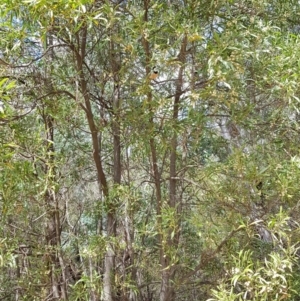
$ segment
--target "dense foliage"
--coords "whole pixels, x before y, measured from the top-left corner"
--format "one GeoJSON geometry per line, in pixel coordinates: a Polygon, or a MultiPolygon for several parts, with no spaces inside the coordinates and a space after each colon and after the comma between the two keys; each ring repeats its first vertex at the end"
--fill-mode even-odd
{"type": "Polygon", "coordinates": [[[300,8],[298,1],[240,1],[168,0],[164,1],[140,0],[57,0],[1,0],[0,5],[0,185],[0,300],[84,300],[99,301],[248,300],[300,300],[299,239],[300,126],[299,51],[300,8]]]}

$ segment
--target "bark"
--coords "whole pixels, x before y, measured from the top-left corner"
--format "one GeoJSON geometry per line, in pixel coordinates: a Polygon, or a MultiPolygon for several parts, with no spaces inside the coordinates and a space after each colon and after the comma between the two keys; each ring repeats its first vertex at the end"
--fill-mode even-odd
{"type": "MultiPolygon", "coordinates": [[[[118,73],[120,68],[119,62],[117,60],[114,55],[115,49],[114,42],[111,42],[110,49],[110,61],[114,77],[113,109],[112,134],[113,132],[113,160],[114,164],[113,175],[113,179],[115,188],[121,184],[121,151],[120,128],[120,96],[119,77],[118,73]]],[[[106,301],[112,301],[116,300],[115,281],[114,283],[115,273],[115,256],[114,247],[112,243],[108,241],[107,251],[105,257],[104,285],[103,289],[104,299],[106,301]]],[[[113,203],[109,203],[107,217],[107,234],[108,238],[112,238],[116,236],[116,221],[115,202],[118,203],[118,198],[109,201],[113,203]]]]}
{"type": "MultiPolygon", "coordinates": [[[[168,234],[167,243],[167,248],[177,248],[178,246],[180,233],[179,228],[179,224],[180,212],[177,212],[179,200],[177,198],[177,182],[178,180],[176,167],[177,159],[177,154],[178,138],[176,126],[177,126],[179,110],[180,106],[180,97],[182,93],[183,81],[183,73],[186,54],[187,38],[188,37],[184,36],[182,43],[180,52],[178,56],[178,60],[181,64],[177,77],[175,93],[173,107],[173,114],[172,118],[173,126],[173,135],[170,142],[170,146],[171,148],[170,152],[169,189],[169,205],[174,211],[174,218],[177,225],[177,229],[170,229],[168,234]],[[171,235],[174,230],[175,234],[171,235]]],[[[162,271],[162,276],[160,298],[161,301],[167,301],[175,299],[174,279],[176,271],[176,268],[172,262],[170,256],[164,253],[164,263],[162,271]]]]}
{"type": "MultiPolygon", "coordinates": [[[[87,32],[87,27],[83,27],[81,32],[77,33],[77,39],[79,46],[77,49],[72,43],[70,46],[75,56],[76,62],[76,66],[78,74],[78,85],[84,100],[84,105],[80,104],[86,115],[87,120],[91,135],[93,151],[93,157],[97,172],[97,178],[100,190],[103,193],[105,201],[109,199],[109,190],[108,185],[102,164],[101,153],[98,130],[95,122],[90,96],[87,79],[85,75],[84,65],[84,61],[86,54],[87,32]]],[[[113,254],[109,247],[105,259],[105,267],[110,265],[113,261],[113,254]]],[[[114,299],[110,299],[110,290],[107,294],[106,281],[107,277],[107,273],[105,271],[104,280],[104,300],[111,301],[114,299]]],[[[107,233],[110,237],[114,225],[111,221],[110,213],[108,213],[108,218],[107,233]]],[[[92,301],[96,301],[100,300],[100,296],[92,289],[91,292],[92,301]]]]}
{"type": "Polygon", "coordinates": [[[108,186],[105,174],[102,166],[102,162],[100,154],[100,149],[98,139],[98,131],[95,122],[91,104],[90,95],[88,89],[87,79],[85,77],[83,65],[84,65],[84,60],[86,53],[87,29],[85,26],[82,30],[82,35],[80,39],[79,33],[77,39],[81,41],[80,44],[80,49],[76,49],[76,47],[72,44],[70,46],[74,53],[75,54],[77,71],[79,75],[79,85],[84,101],[84,105],[81,106],[85,112],[87,119],[92,138],[93,154],[93,158],[96,166],[98,182],[104,195],[104,197],[108,198],[108,186]]]}
{"type": "MultiPolygon", "coordinates": [[[[158,159],[154,137],[152,135],[149,140],[152,163],[152,169],[155,187],[156,197],[158,234],[158,238],[160,249],[161,279],[160,301],[166,301],[173,300],[175,296],[175,293],[171,283],[175,272],[170,267],[170,257],[166,254],[163,240],[162,217],[162,204],[161,181],[161,176],[158,164],[158,159]]],[[[175,209],[176,203],[176,160],[177,138],[176,130],[174,130],[174,134],[171,140],[170,171],[170,181],[169,194],[170,192],[169,205],[175,209]]],[[[182,84],[182,79],[183,67],[181,67],[179,73],[174,101],[173,112],[173,121],[175,125],[178,118],[179,103],[180,99],[182,84]]],[[[147,39],[143,37],[143,45],[146,57],[146,76],[148,77],[151,71],[151,52],[150,45],[147,39]]],[[[149,123],[153,130],[155,126],[153,116],[154,114],[152,104],[152,94],[149,87],[147,94],[147,98],[150,117],[149,118],[149,123]]],[[[144,21],[148,23],[148,9],[149,1],[145,0],[144,3],[144,21]]],[[[172,243],[169,236],[168,247],[170,247],[172,243]]],[[[186,37],[184,46],[186,48],[186,37]]],[[[179,55],[182,56],[182,50],[179,55]]]]}
{"type": "Polygon", "coordinates": [[[47,146],[47,163],[45,167],[46,178],[48,187],[45,196],[45,203],[48,215],[46,229],[46,243],[48,250],[47,263],[51,286],[51,293],[53,300],[67,300],[67,295],[65,274],[63,260],[60,251],[61,245],[61,241],[60,237],[61,235],[60,214],[58,201],[55,192],[52,187],[53,181],[55,181],[55,160],[54,156],[55,152],[54,145],[54,126],[52,117],[48,116],[44,116],[47,146]]]}
{"type": "MultiPolygon", "coordinates": [[[[164,255],[162,243],[163,238],[162,237],[162,231],[161,227],[162,223],[161,210],[162,204],[161,181],[161,177],[158,165],[158,161],[155,140],[152,134],[149,139],[150,150],[151,154],[152,168],[152,172],[154,181],[156,198],[156,210],[157,220],[158,236],[158,240],[160,247],[160,262],[162,267],[164,264],[164,255]]],[[[146,59],[146,67],[145,65],[146,76],[149,86],[150,84],[149,79],[149,75],[151,71],[151,51],[149,42],[143,35],[142,41],[146,59]]],[[[150,88],[148,87],[147,95],[147,99],[149,115],[149,124],[154,130],[154,125],[152,101],[152,94],[150,88]]],[[[149,0],[144,0],[144,22],[148,22],[149,0]]]]}
{"type": "MultiPolygon", "coordinates": [[[[43,112],[42,115],[44,122],[46,136],[45,139],[47,145],[46,152],[46,163],[44,168],[47,184],[47,189],[45,195],[45,204],[47,212],[46,237],[47,252],[48,256],[46,258],[48,259],[47,263],[50,281],[51,285],[50,294],[54,300],[68,300],[67,287],[67,283],[64,260],[61,251],[61,234],[60,213],[59,204],[54,187],[57,179],[56,175],[54,139],[54,120],[52,116],[43,112]]],[[[53,39],[51,35],[48,35],[47,43],[47,47],[51,47],[53,44],[53,39]]],[[[53,88],[50,81],[46,81],[46,90],[53,91],[53,88]]],[[[48,59],[52,62],[54,58],[53,48],[51,50],[48,59]]],[[[47,61],[45,61],[46,65],[46,75],[47,73],[47,61]]]]}

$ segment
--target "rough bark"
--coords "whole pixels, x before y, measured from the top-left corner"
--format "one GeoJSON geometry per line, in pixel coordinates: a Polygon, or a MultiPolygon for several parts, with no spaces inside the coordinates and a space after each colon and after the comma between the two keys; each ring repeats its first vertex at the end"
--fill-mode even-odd
{"type": "MultiPolygon", "coordinates": [[[[111,42],[110,47],[110,55],[111,53],[110,61],[113,73],[114,83],[113,100],[112,98],[113,108],[112,116],[113,120],[112,122],[113,144],[113,178],[114,186],[117,190],[117,186],[121,184],[121,150],[120,127],[120,96],[119,77],[118,73],[120,68],[119,62],[117,60],[114,55],[115,51],[114,47],[114,42],[111,42]]],[[[116,300],[117,291],[116,291],[114,277],[115,279],[115,255],[113,243],[108,242],[106,255],[105,256],[104,286],[103,288],[104,301],[112,301],[116,300]]],[[[113,200],[109,200],[109,203],[107,215],[107,234],[108,238],[112,238],[116,236],[116,219],[115,202],[118,202],[118,198],[113,200]]]]}

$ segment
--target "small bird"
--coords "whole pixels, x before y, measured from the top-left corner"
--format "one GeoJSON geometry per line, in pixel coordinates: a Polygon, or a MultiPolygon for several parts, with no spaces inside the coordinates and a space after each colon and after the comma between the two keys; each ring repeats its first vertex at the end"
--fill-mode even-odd
{"type": "Polygon", "coordinates": [[[229,92],[231,89],[231,87],[227,82],[223,81],[218,81],[216,84],[216,89],[219,91],[229,92]]]}
{"type": "Polygon", "coordinates": [[[158,76],[158,71],[156,67],[153,67],[152,70],[151,74],[149,76],[150,80],[155,80],[158,76]]]}

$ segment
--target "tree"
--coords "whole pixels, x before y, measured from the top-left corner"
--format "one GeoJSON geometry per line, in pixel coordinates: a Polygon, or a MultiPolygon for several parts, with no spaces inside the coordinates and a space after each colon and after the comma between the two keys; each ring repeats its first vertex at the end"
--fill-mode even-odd
{"type": "Polygon", "coordinates": [[[2,213],[0,258],[3,295],[8,300],[155,300],[165,301],[187,299],[240,300],[244,298],[271,300],[297,297],[298,273],[295,263],[298,232],[297,202],[298,198],[298,56],[294,50],[298,47],[297,6],[294,2],[224,1],[98,1],[86,0],[58,1],[49,4],[45,1],[11,1],[1,4],[0,113],[1,162],[0,199],[2,213]]]}

